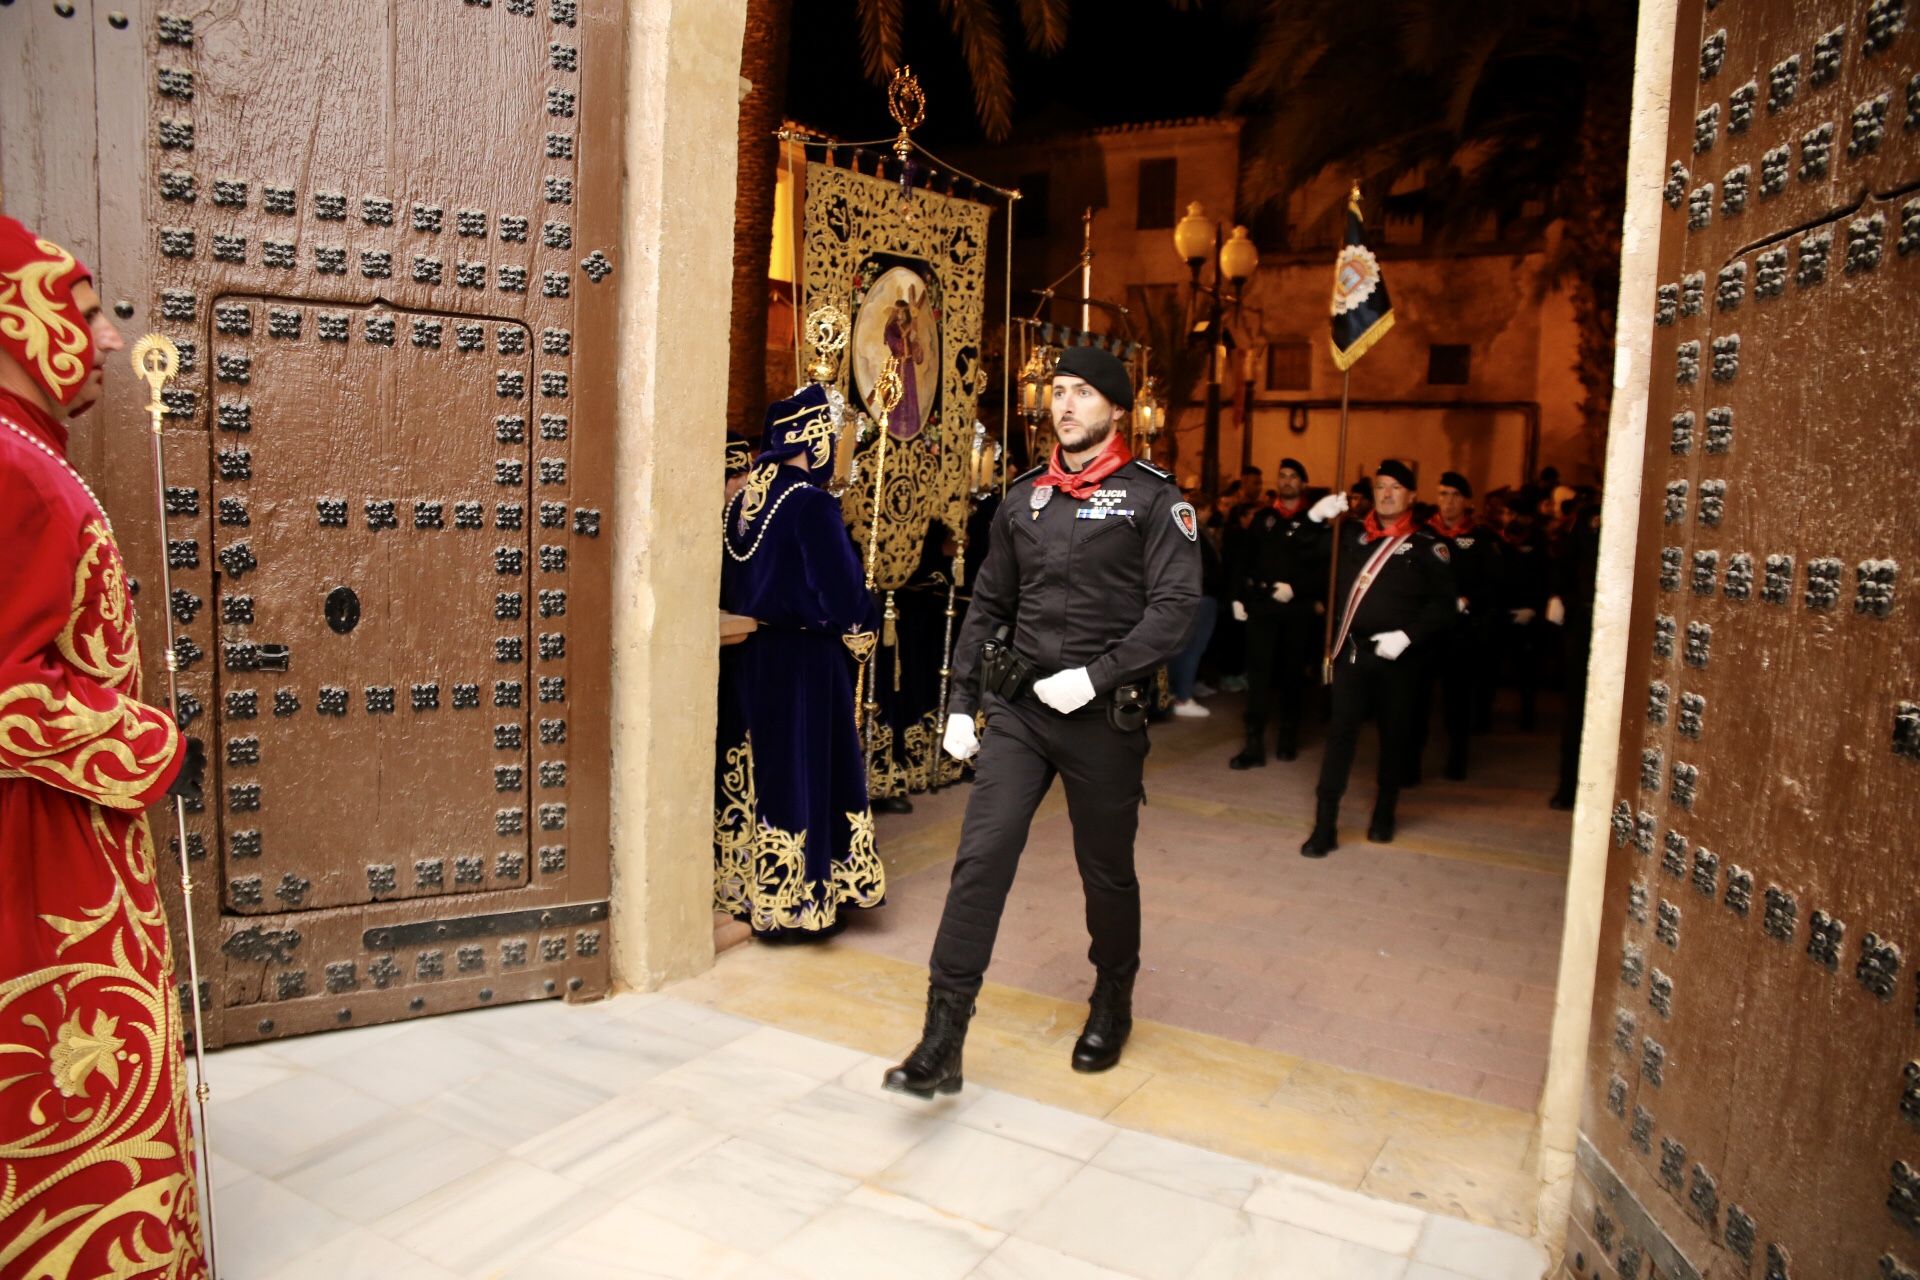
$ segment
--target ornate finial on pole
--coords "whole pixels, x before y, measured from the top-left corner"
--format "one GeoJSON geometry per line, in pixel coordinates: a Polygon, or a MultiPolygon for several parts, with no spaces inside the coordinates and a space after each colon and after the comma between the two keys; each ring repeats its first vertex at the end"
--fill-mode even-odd
{"type": "Polygon", "coordinates": [[[139,339],[130,351],[130,359],[137,372],[149,386],[150,398],[146,407],[151,419],[151,429],[157,436],[161,431],[161,424],[165,411],[162,395],[165,384],[176,375],[179,365],[179,350],[170,338],[158,333],[150,333],[139,339]]]}
{"type": "Polygon", "coordinates": [[[925,96],[918,80],[907,66],[901,66],[895,70],[888,88],[889,112],[900,128],[892,147],[899,164],[899,195],[903,217],[910,222],[917,218],[913,196],[913,184],[918,167],[912,161],[911,154],[916,145],[909,134],[923,122],[925,114],[925,96]]]}
{"type": "Polygon", "coordinates": [[[893,145],[896,156],[904,163],[913,145],[909,135],[924,122],[926,101],[924,92],[917,78],[908,66],[902,65],[895,70],[888,87],[888,108],[900,131],[893,145]]]}
{"type": "Polygon", "coordinates": [[[829,304],[818,307],[808,315],[803,332],[813,352],[813,358],[807,369],[808,378],[824,385],[837,379],[840,356],[848,344],[851,328],[848,318],[840,308],[829,304]]]}

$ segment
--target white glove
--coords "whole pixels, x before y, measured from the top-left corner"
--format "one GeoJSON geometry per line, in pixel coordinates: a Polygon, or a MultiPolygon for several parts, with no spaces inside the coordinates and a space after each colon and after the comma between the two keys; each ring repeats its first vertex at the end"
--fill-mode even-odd
{"type": "Polygon", "coordinates": [[[1034,693],[1045,705],[1062,714],[1068,714],[1079,709],[1093,699],[1095,691],[1085,668],[1074,668],[1037,680],[1033,688],[1034,693]]]}
{"type": "Polygon", "coordinates": [[[1395,660],[1405,652],[1411,643],[1411,639],[1404,631],[1397,630],[1389,632],[1376,634],[1372,638],[1377,656],[1389,660],[1395,660]]]}
{"type": "Polygon", "coordinates": [[[979,743],[972,714],[949,713],[943,740],[943,748],[949,756],[958,761],[966,761],[979,751],[979,743]]]}
{"type": "Polygon", "coordinates": [[[1345,493],[1331,493],[1318,500],[1308,512],[1308,518],[1315,523],[1324,522],[1346,512],[1349,508],[1349,499],[1345,493]]]}
{"type": "Polygon", "coordinates": [[[1248,621],[1248,613],[1245,604],[1237,599],[1231,602],[1232,615],[1235,621],[1244,622],[1248,621]]]}
{"type": "Polygon", "coordinates": [[[1546,618],[1549,623],[1556,626],[1564,625],[1566,618],[1566,608],[1563,600],[1557,596],[1553,596],[1548,602],[1546,612],[1546,618]]]}
{"type": "Polygon", "coordinates": [[[1271,592],[1273,599],[1282,604],[1286,604],[1291,602],[1295,594],[1294,590],[1290,584],[1282,582],[1273,585],[1271,592]]]}
{"type": "Polygon", "coordinates": [[[1464,596],[1459,596],[1456,601],[1457,612],[1464,615],[1469,612],[1469,602],[1468,598],[1464,596]]]}
{"type": "Polygon", "coordinates": [[[1515,624],[1522,626],[1530,625],[1536,617],[1536,611],[1531,608],[1521,608],[1510,611],[1510,617],[1515,624]]]}

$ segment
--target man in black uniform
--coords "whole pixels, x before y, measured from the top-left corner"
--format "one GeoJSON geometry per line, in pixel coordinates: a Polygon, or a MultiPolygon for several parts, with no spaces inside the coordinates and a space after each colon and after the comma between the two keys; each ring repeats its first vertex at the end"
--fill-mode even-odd
{"type": "Polygon", "coordinates": [[[1308,477],[1304,464],[1292,458],[1282,458],[1276,475],[1277,500],[1256,513],[1242,542],[1240,563],[1229,568],[1235,617],[1246,621],[1247,681],[1244,748],[1228,762],[1237,771],[1265,765],[1265,730],[1277,689],[1279,712],[1277,757],[1283,761],[1295,760],[1309,666],[1319,646],[1320,621],[1313,607],[1324,593],[1325,558],[1318,529],[1308,520],[1304,492],[1308,477]]]}
{"type": "Polygon", "coordinates": [[[1140,907],[1133,848],[1147,751],[1145,680],[1184,645],[1200,595],[1198,517],[1167,472],[1130,458],[1122,418],[1133,402],[1130,379],[1118,359],[1094,348],[1070,347],[1059,358],[1052,387],[1052,414],[1058,445],[1050,463],[1015,480],[998,514],[965,626],[956,645],[945,749],[957,759],[979,755],[944,913],[932,951],[925,1034],[907,1059],[885,1075],[886,1088],[923,1097],[960,1089],[962,1045],[1033,814],[1057,775],[1064,781],[1097,976],[1087,1023],[1072,1052],[1073,1069],[1098,1072],[1114,1066],[1131,1028],[1131,991],[1139,965],[1140,907]],[[975,710],[986,713],[984,744],[975,737],[975,710]]]}
{"type": "Polygon", "coordinates": [[[1416,707],[1416,721],[1407,784],[1418,779],[1428,735],[1433,685],[1439,683],[1448,748],[1444,776],[1453,781],[1467,777],[1470,732],[1479,693],[1495,677],[1492,662],[1500,597],[1500,539],[1498,533],[1474,519],[1470,507],[1473,491],[1469,481],[1457,471],[1442,474],[1437,491],[1437,509],[1426,526],[1449,546],[1460,615],[1432,647],[1416,707]]]}
{"type": "MultiPolygon", "coordinates": [[[[1389,458],[1378,467],[1372,485],[1373,508],[1364,521],[1345,522],[1338,535],[1331,725],[1318,783],[1315,828],[1299,850],[1304,857],[1323,857],[1337,846],[1337,817],[1363,722],[1370,717],[1378,720],[1380,740],[1377,796],[1367,838],[1379,844],[1394,838],[1395,809],[1412,721],[1419,672],[1406,651],[1443,633],[1458,612],[1448,543],[1413,521],[1414,474],[1405,464],[1389,458]]],[[[1314,505],[1308,516],[1318,525],[1342,514],[1349,504],[1346,494],[1330,494],[1314,505]]]]}

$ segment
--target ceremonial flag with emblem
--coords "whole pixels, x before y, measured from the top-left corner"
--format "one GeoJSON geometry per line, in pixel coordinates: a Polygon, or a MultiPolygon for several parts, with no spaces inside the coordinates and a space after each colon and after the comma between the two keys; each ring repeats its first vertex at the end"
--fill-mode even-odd
{"type": "Polygon", "coordinates": [[[1387,289],[1377,258],[1364,246],[1359,187],[1356,183],[1349,196],[1344,243],[1337,260],[1331,303],[1331,351],[1336,366],[1344,372],[1360,359],[1393,325],[1394,319],[1387,289]]]}

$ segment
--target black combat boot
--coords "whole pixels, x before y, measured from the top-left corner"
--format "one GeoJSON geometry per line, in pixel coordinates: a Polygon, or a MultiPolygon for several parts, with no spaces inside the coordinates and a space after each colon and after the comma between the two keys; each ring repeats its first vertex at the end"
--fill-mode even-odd
{"type": "Polygon", "coordinates": [[[928,1099],[937,1093],[954,1094],[962,1089],[962,1051],[968,1025],[975,1007],[971,998],[930,986],[922,1039],[906,1060],[888,1071],[882,1084],[886,1089],[928,1099]]]}
{"type": "Polygon", "coordinates": [[[1338,797],[1317,797],[1315,825],[1312,832],[1300,848],[1301,857],[1322,858],[1338,847],[1337,826],[1339,802],[1338,797]]]}
{"type": "Polygon", "coordinates": [[[1103,972],[1098,974],[1090,1002],[1089,1017],[1073,1048],[1071,1066],[1076,1072],[1087,1073],[1105,1072],[1117,1064],[1132,1027],[1131,999],[1134,977],[1115,977],[1103,972]]]}
{"type": "Polygon", "coordinates": [[[1237,771],[1263,767],[1267,762],[1264,746],[1264,734],[1249,734],[1246,739],[1242,751],[1230,759],[1229,764],[1230,768],[1237,771]]]}
{"type": "Polygon", "coordinates": [[[1367,834],[1369,841],[1378,844],[1392,843],[1395,833],[1395,814],[1397,793],[1382,791],[1377,797],[1367,834]]]}

